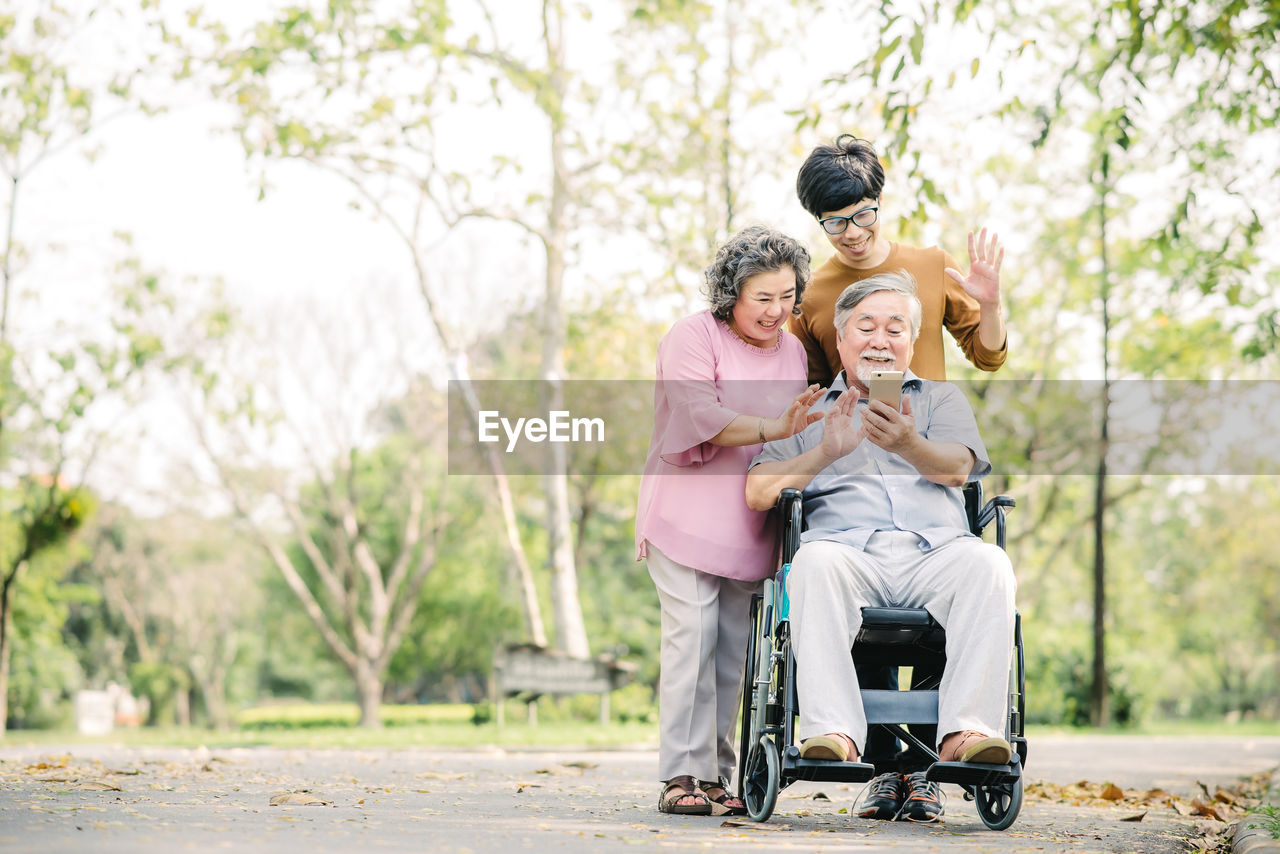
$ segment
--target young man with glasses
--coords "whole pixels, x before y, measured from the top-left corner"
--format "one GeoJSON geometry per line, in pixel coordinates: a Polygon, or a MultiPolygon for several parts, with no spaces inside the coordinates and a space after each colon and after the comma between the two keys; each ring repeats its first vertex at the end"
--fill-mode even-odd
{"type": "MultiPolygon", "coordinates": [[[[1003,365],[1007,354],[999,275],[1003,252],[996,235],[985,230],[968,236],[970,271],[963,276],[955,259],[938,247],[922,248],[892,242],[882,237],[880,216],[884,171],[871,143],[848,134],[812,150],[799,172],[796,186],[800,202],[819,222],[836,253],[814,272],[806,292],[801,316],[791,318],[787,327],[806,348],[809,381],[830,388],[842,370],[835,320],[835,302],[847,286],[882,273],[908,272],[915,280],[923,313],[909,371],[926,380],[946,381],[942,329],[947,328],[969,361],[981,370],[994,371],[1003,365]]],[[[872,780],[854,811],[863,818],[933,822],[944,813],[937,784],[926,779],[923,767],[906,767],[906,773],[885,772],[872,780]]],[[[895,740],[876,728],[870,735],[864,751],[868,761],[891,760],[898,746],[895,740]]],[[[858,668],[858,679],[866,687],[898,687],[896,668],[858,668]]],[[[919,688],[937,687],[942,674],[916,667],[912,684],[919,688]]],[[[933,728],[912,727],[927,743],[934,737],[933,728]]]]}
{"type": "Polygon", "coordinates": [[[969,234],[970,271],[963,276],[954,258],[937,247],[921,248],[892,242],[882,237],[880,213],[884,172],[871,144],[846,133],[829,145],[815,147],[802,166],[797,177],[797,193],[802,206],[818,220],[836,253],[813,273],[801,316],[791,319],[787,328],[801,340],[807,352],[809,380],[828,388],[841,369],[833,320],[835,300],[848,285],[880,273],[906,270],[916,279],[925,315],[910,370],[922,378],[945,381],[942,327],[949,331],[969,361],[982,370],[995,371],[1006,358],[1006,332],[1001,311],[1000,268],[1003,252],[996,235],[983,228],[979,235],[969,234]]]}

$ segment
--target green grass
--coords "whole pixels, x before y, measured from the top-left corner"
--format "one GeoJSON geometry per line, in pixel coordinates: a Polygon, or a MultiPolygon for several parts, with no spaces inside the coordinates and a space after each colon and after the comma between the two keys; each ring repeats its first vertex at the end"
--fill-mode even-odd
{"type": "Polygon", "coordinates": [[[492,721],[474,724],[475,707],[467,705],[382,706],[383,727],[374,730],[358,727],[358,708],[353,704],[296,704],[258,707],[240,712],[236,729],[219,731],[195,727],[118,728],[106,736],[84,736],[73,730],[10,730],[0,742],[6,745],[58,745],[121,744],[129,746],[225,747],[254,746],[314,748],[414,747],[535,749],[540,747],[610,749],[642,747],[656,749],[658,737],[656,722],[636,722],[601,724],[598,720],[575,717],[552,706],[544,710],[538,726],[528,725],[523,705],[508,703],[506,722],[501,729],[492,721]]]}
{"type": "Polygon", "coordinates": [[[1042,726],[1032,723],[1028,725],[1028,736],[1033,738],[1036,733],[1066,735],[1103,735],[1196,736],[1280,736],[1280,722],[1258,720],[1230,723],[1219,720],[1158,720],[1131,727],[1113,726],[1101,729],[1081,727],[1042,726]]]}
{"type": "MultiPolygon", "coordinates": [[[[250,730],[287,729],[329,727],[351,727],[357,725],[359,718],[359,707],[353,703],[313,704],[293,703],[255,707],[243,710],[236,716],[239,729],[250,730]]],[[[395,705],[388,704],[381,707],[381,720],[385,727],[472,723],[477,714],[476,706],[465,704],[395,705]]]]}
{"type": "Polygon", "coordinates": [[[119,729],[106,736],[83,736],[73,730],[11,730],[0,742],[7,745],[44,745],[122,744],[127,746],[228,747],[261,746],[311,748],[435,747],[440,748],[570,748],[613,749],[638,747],[657,749],[657,727],[652,724],[614,724],[603,726],[597,722],[567,721],[530,726],[524,723],[506,725],[500,730],[492,723],[476,726],[469,724],[410,725],[368,729],[353,727],[315,727],[253,731],[240,730],[220,731],[198,728],[157,728],[119,729]]]}

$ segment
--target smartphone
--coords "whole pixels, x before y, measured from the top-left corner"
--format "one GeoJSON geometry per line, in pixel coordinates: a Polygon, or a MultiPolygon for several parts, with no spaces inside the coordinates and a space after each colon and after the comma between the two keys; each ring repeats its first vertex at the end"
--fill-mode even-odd
{"type": "Polygon", "coordinates": [[[882,401],[895,409],[900,409],[903,373],[902,371],[872,371],[870,376],[869,389],[869,398],[882,401]]]}

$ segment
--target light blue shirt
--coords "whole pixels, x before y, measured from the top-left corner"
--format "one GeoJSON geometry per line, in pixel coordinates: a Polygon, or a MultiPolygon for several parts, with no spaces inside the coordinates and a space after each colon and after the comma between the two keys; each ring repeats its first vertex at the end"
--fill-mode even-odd
{"type": "MultiPolygon", "coordinates": [[[[933,549],[961,536],[970,536],[961,489],[931,483],[903,458],[864,439],[855,450],[821,470],[803,490],[807,528],[800,540],[830,540],[862,549],[875,531],[908,531],[922,537],[921,550],[933,549]]],[[[910,400],[917,431],[931,442],[960,443],[974,452],[975,462],[967,480],[978,480],[992,469],[971,408],[960,389],[948,383],[924,380],[907,371],[903,380],[903,397],[910,400]]],[[[825,419],[790,437],[767,443],[750,464],[754,466],[766,462],[787,460],[821,444],[825,419]]],[[[814,410],[826,412],[847,389],[843,371],[814,410]]],[[[855,426],[860,426],[865,398],[852,416],[855,426]]]]}

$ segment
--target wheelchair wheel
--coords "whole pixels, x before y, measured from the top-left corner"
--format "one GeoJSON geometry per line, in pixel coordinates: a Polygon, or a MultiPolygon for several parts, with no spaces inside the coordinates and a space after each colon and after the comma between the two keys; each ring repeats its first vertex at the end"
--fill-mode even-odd
{"type": "Polygon", "coordinates": [[[751,749],[746,765],[743,788],[743,797],[748,816],[751,820],[759,822],[767,821],[771,815],[776,804],[780,786],[780,762],[777,748],[773,740],[766,736],[761,738],[751,749]]]}
{"type": "Polygon", "coordinates": [[[993,830],[1003,830],[1011,826],[1019,813],[1023,798],[1023,780],[1019,778],[1010,783],[986,786],[976,786],[973,791],[976,809],[981,819],[987,827],[993,830]]]}

